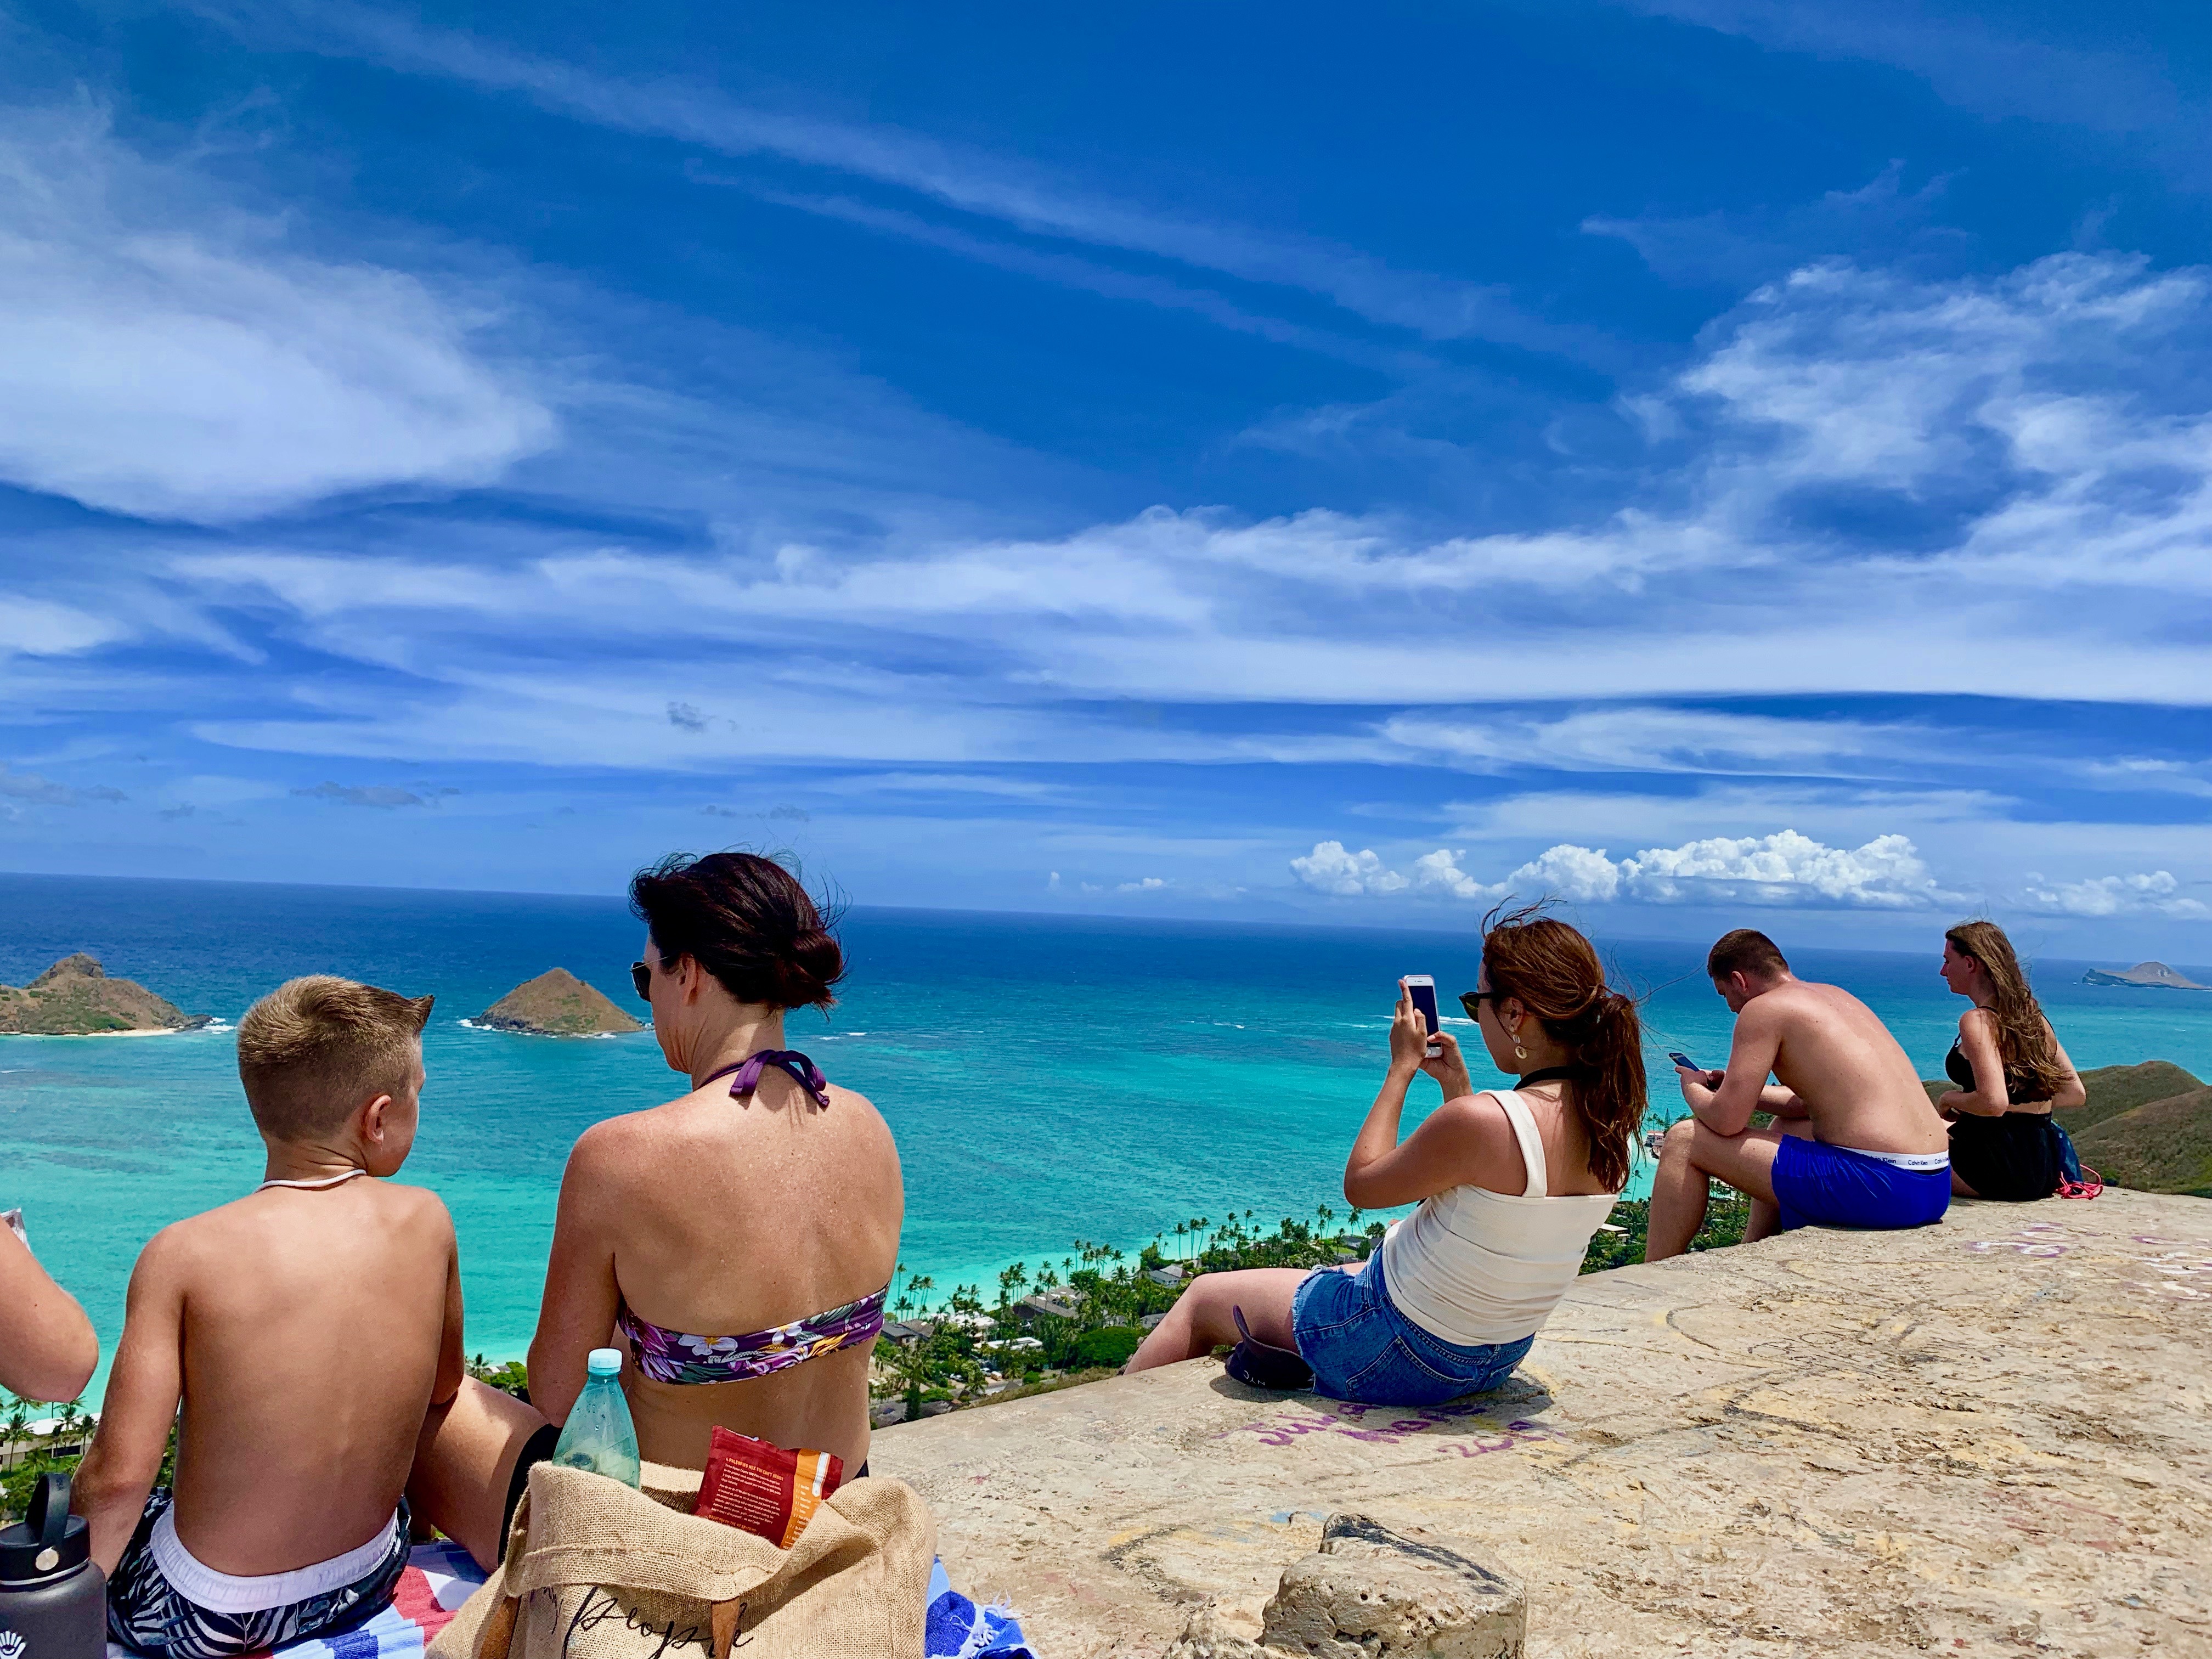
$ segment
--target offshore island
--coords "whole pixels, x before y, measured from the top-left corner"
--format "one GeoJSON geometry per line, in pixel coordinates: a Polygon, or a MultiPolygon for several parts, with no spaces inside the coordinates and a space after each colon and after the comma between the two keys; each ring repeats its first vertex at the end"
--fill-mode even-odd
{"type": "Polygon", "coordinates": [[[172,1032],[200,1029],[212,1023],[210,1015],[188,1015],[157,994],[131,980],[109,977],[96,957],[80,951],[58,961],[23,988],[0,986],[0,1035],[112,1035],[172,1032]]]}
{"type": "Polygon", "coordinates": [[[2212,988],[2191,980],[2161,962],[2147,961],[2124,970],[2089,969],[2083,976],[2082,983],[2141,988],[2165,988],[2203,991],[2212,988]]]}
{"type": "Polygon", "coordinates": [[[646,1029],[644,1024],[619,1008],[609,998],[566,969],[556,967],[507,993],[471,1023],[479,1028],[535,1036],[589,1036],[629,1034],[646,1029]]]}

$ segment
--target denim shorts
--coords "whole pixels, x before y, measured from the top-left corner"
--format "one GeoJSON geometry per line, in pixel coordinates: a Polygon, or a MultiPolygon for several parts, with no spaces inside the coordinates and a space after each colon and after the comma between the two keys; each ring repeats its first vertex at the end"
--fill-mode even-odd
{"type": "Polygon", "coordinates": [[[1297,1350],[1315,1371],[1315,1390],[1329,1397],[1369,1404],[1413,1407],[1431,1406],[1497,1388],[1504,1382],[1533,1345],[1534,1334],[1503,1344],[1463,1346],[1445,1343],[1407,1317],[1389,1299],[1379,1247],[1357,1275],[1327,1269],[1310,1273],[1293,1294],[1292,1322],[1297,1350]]]}

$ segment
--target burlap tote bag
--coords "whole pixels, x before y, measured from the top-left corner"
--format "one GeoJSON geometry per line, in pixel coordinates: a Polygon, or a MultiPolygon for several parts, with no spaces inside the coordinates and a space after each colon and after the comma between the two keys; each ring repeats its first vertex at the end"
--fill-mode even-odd
{"type": "Polygon", "coordinates": [[[595,1474],[542,1462],[532,1469],[501,1570],[471,1596],[429,1648],[430,1659],[727,1659],[735,1647],[748,1659],[922,1659],[927,1595],[935,1551],[934,1520],[921,1497],[902,1481],[882,1477],[856,1480],[831,1494],[788,1552],[751,1533],[688,1513],[699,1489],[701,1473],[645,1464],[642,1492],[595,1474]]]}

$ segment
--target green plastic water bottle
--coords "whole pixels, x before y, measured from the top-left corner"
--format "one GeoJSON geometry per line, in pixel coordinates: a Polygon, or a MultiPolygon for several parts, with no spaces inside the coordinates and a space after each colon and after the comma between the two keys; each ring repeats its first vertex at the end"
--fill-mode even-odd
{"type": "Polygon", "coordinates": [[[618,1349],[599,1347],[588,1354],[586,1385],[572,1407],[556,1443],[552,1461],[560,1466],[590,1471],[620,1480],[635,1489],[641,1486],[641,1466],[634,1425],[620,1382],[623,1356],[618,1349]]]}

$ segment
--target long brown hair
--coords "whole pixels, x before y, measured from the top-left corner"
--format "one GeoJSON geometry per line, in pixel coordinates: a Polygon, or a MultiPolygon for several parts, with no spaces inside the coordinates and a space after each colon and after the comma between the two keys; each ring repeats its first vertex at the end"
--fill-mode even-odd
{"type": "Polygon", "coordinates": [[[1647,1098],[1640,1024],[1634,1000],[1608,988],[1602,965],[1589,939],[1574,927],[1544,914],[1540,902],[1507,911],[1501,907],[1485,917],[1482,961],[1494,998],[1515,997],[1592,1077],[1570,1083],[1565,1099],[1585,1133],[1590,1172],[1601,1186],[1617,1193],[1627,1182],[1633,1138],[1646,1112],[1647,1098]]]}
{"type": "Polygon", "coordinates": [[[1998,925],[1984,919],[1963,922],[1947,930],[1945,936],[1958,953],[1980,964],[1993,992],[1992,1006],[2001,1061],[2006,1076],[2008,1093],[2031,1099],[2047,1099],[2066,1082],[2069,1073],[2060,1059],[2046,1018],[2031,990],[2007,935],[1998,925]],[[2011,1086],[2015,1079],[2027,1087],[2017,1091],[2011,1086]]]}

